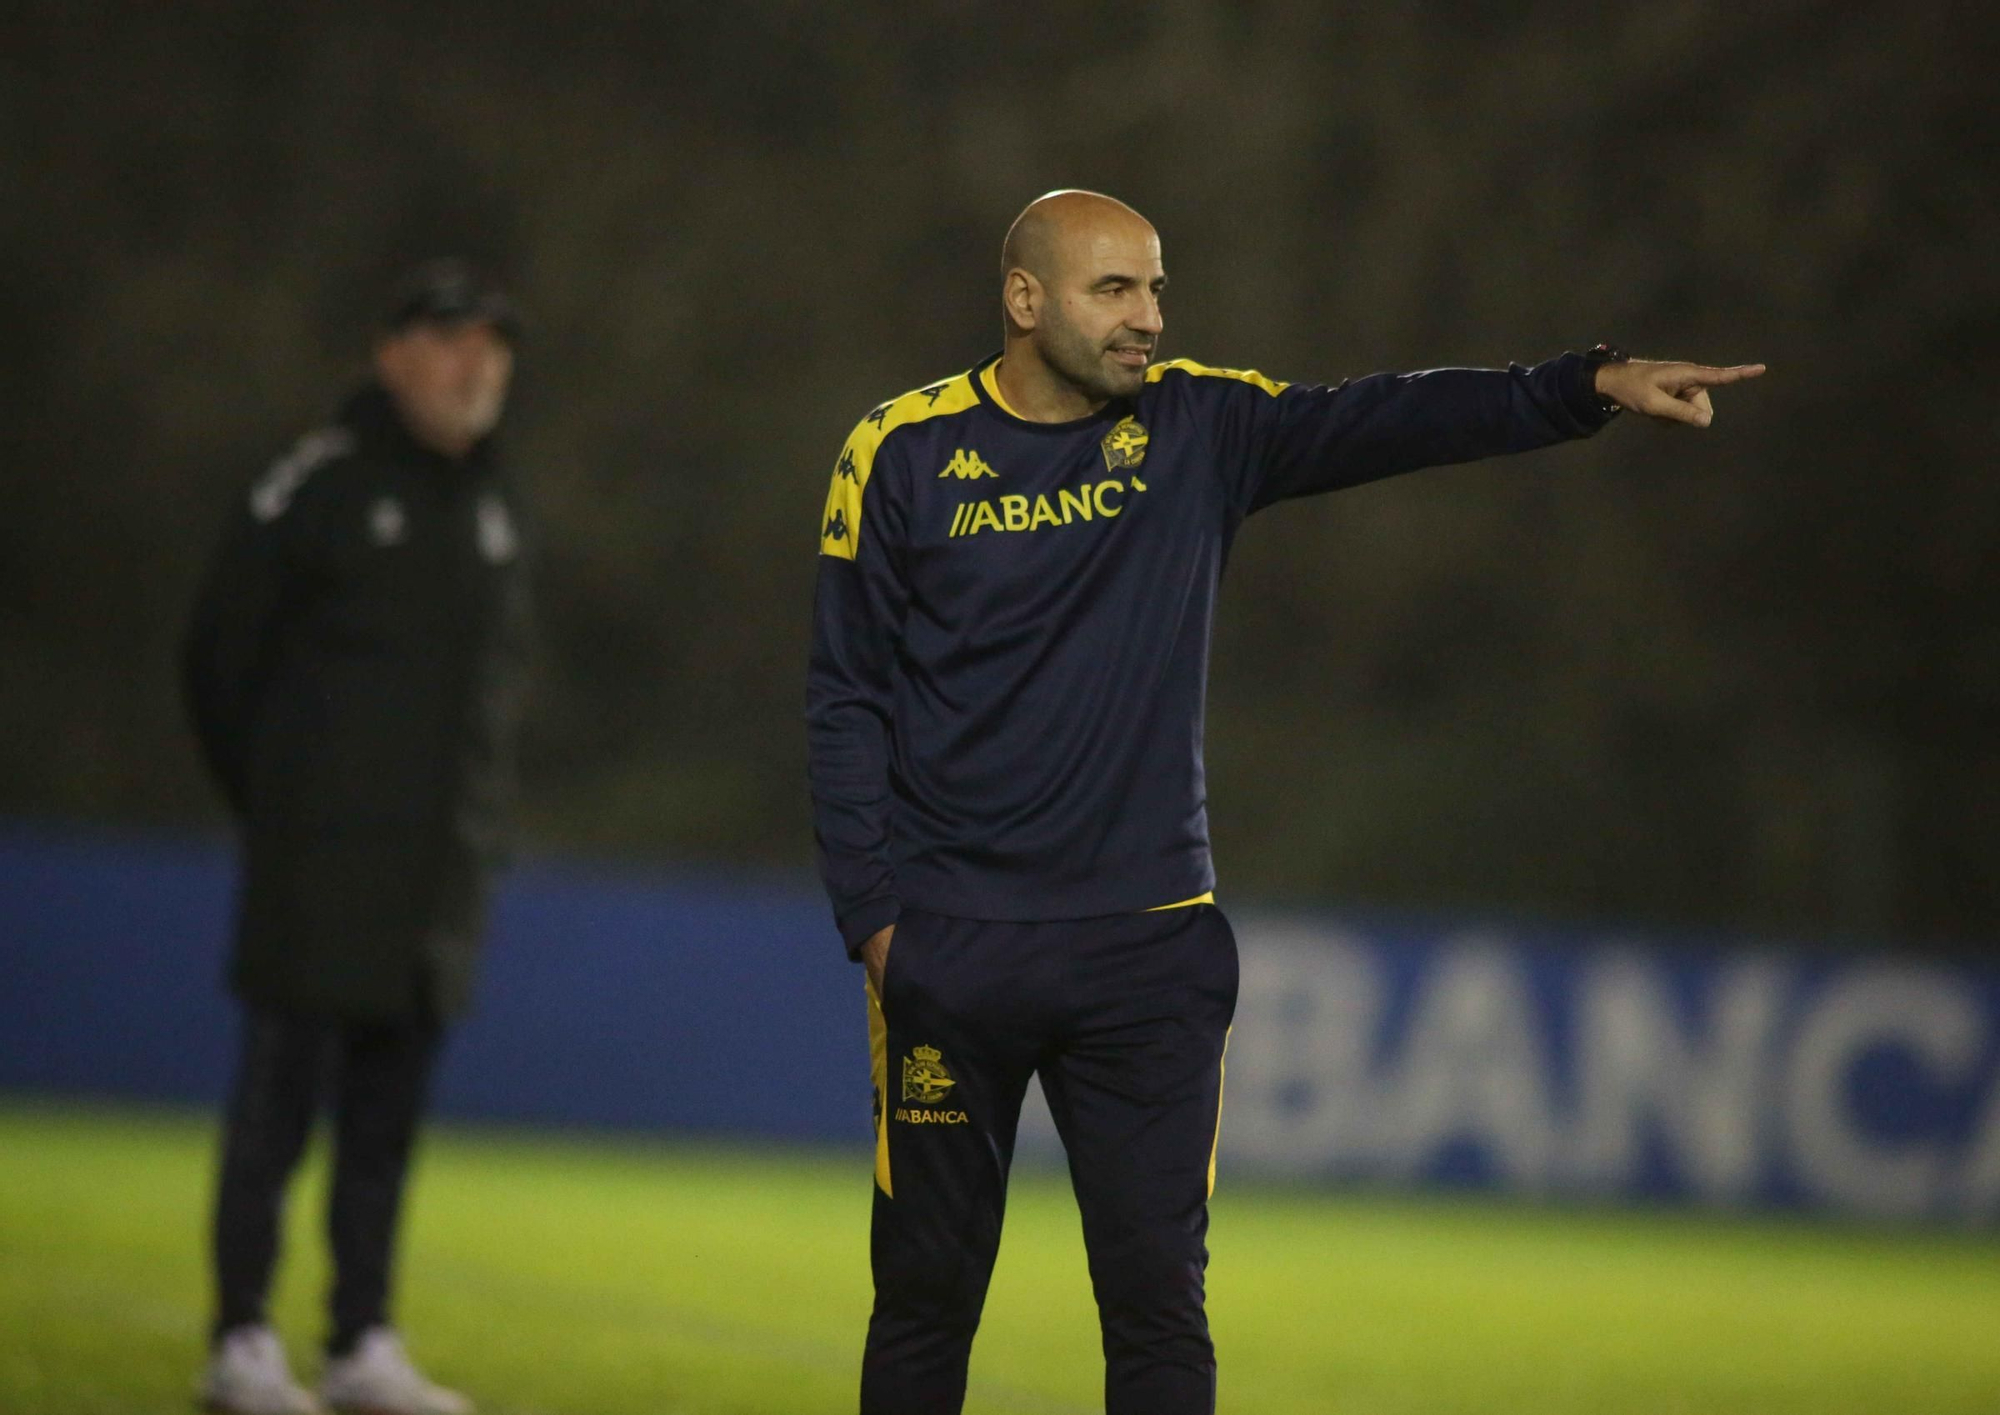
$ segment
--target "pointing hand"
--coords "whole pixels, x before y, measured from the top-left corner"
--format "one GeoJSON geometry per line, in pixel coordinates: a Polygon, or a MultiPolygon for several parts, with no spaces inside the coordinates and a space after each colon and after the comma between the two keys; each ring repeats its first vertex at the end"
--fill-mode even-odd
{"type": "Polygon", "coordinates": [[[1630,410],[1655,418],[1707,427],[1714,418],[1708,388],[1761,376],[1767,367],[1762,363],[1720,367],[1669,361],[1630,360],[1602,364],[1596,369],[1595,390],[1599,396],[1630,410]]]}

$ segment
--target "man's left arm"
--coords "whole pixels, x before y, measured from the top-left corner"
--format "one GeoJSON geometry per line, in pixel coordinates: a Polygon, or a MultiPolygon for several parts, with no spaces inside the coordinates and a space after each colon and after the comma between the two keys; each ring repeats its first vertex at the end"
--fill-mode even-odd
{"type": "Polygon", "coordinates": [[[1245,509],[1251,512],[1283,499],[1345,488],[1413,470],[1526,451],[1593,434],[1623,407],[1656,418],[1706,427],[1714,416],[1707,389],[1762,374],[1760,363],[1723,368],[1676,362],[1627,359],[1601,348],[1586,354],[1567,353],[1534,366],[1499,369],[1443,368],[1416,373],[1375,375],[1328,387],[1288,385],[1272,396],[1264,412],[1257,480],[1245,509]]]}

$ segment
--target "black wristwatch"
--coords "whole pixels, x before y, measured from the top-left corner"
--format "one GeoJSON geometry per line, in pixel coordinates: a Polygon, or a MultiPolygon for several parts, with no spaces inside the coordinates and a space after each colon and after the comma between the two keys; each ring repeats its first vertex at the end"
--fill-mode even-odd
{"type": "Polygon", "coordinates": [[[1596,371],[1604,364],[1628,362],[1630,355],[1610,344],[1600,342],[1587,351],[1584,356],[1591,395],[1602,412],[1609,418],[1623,411],[1622,405],[1598,395],[1595,386],[1596,371]]]}

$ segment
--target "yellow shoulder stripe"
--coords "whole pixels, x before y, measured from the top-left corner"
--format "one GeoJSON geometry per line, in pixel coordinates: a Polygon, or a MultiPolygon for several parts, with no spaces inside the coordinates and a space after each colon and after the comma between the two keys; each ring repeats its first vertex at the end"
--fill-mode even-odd
{"type": "Polygon", "coordinates": [[[845,443],[833,472],[822,523],[821,554],[850,559],[855,558],[861,529],[863,490],[871,475],[876,454],[885,438],[899,427],[964,411],[978,403],[970,374],[961,374],[904,394],[878,406],[858,424],[845,443]]]}
{"type": "Polygon", "coordinates": [[[1177,371],[1195,376],[1226,378],[1254,385],[1274,397],[1287,387],[1288,383],[1275,381],[1254,370],[1244,370],[1206,366],[1187,359],[1176,359],[1150,365],[1145,374],[1147,382],[1157,382],[1169,371],[1177,371]]]}

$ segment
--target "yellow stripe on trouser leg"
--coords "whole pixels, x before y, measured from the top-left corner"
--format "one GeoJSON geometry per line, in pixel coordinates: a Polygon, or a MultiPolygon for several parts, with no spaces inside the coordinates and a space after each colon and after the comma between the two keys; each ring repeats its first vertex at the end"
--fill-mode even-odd
{"type": "MultiPolygon", "coordinates": [[[[887,1024],[872,978],[864,978],[868,1004],[869,1044],[872,1083],[875,1091],[877,1140],[875,1156],[875,1181],[885,1196],[893,1198],[890,1166],[888,1126],[889,1118],[888,1095],[887,1024]]],[[[1213,1183],[1213,1160],[1211,1160],[1211,1191],[1213,1183]]]]}
{"type": "MultiPolygon", "coordinates": [[[[1207,1176],[1207,1194],[1212,1198],[1216,1180],[1216,1169],[1223,1101],[1223,1093],[1226,1082],[1226,1056],[1229,1038],[1233,1027],[1225,1031],[1225,1042],[1222,1055],[1219,1059],[1218,1090],[1218,1105],[1215,1132],[1212,1144],[1207,1176]]],[[[886,1149],[877,1164],[886,1167],[886,1149]]]]}

